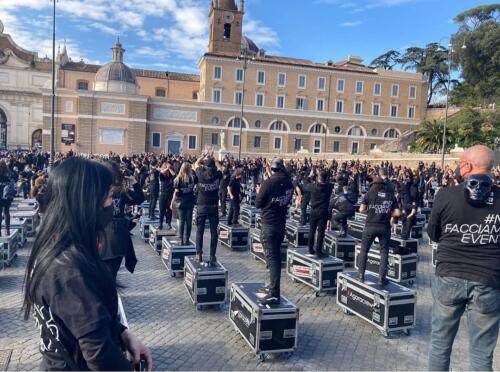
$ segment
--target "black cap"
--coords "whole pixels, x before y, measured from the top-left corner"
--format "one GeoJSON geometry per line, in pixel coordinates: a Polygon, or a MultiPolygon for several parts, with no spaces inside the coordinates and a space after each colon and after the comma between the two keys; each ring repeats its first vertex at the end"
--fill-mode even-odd
{"type": "Polygon", "coordinates": [[[283,160],[279,158],[275,158],[271,163],[271,170],[275,171],[275,172],[279,171],[284,170],[284,165],[283,160]]]}
{"type": "Polygon", "coordinates": [[[208,158],[204,160],[204,165],[210,168],[214,168],[216,167],[215,160],[212,158],[208,158]]]}

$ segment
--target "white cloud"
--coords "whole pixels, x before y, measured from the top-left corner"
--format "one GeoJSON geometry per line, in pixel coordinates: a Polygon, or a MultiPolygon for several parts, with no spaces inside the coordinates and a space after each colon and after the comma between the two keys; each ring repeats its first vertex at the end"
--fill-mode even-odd
{"type": "Polygon", "coordinates": [[[349,22],[344,22],[339,25],[342,27],[355,27],[359,26],[364,22],[360,21],[353,21],[349,22]]]}
{"type": "Polygon", "coordinates": [[[120,31],[115,28],[108,26],[102,23],[94,22],[95,23],[91,23],[90,26],[96,29],[111,35],[117,36],[120,32],[120,31]]]}
{"type": "Polygon", "coordinates": [[[276,48],[279,44],[279,39],[277,33],[269,27],[262,25],[259,21],[251,19],[247,19],[244,24],[244,33],[257,44],[260,48],[276,48]]]}

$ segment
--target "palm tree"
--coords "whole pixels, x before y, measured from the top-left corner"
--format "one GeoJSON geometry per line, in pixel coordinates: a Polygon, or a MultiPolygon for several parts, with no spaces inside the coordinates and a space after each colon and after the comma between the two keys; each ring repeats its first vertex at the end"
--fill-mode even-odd
{"type": "MultiPolygon", "coordinates": [[[[415,144],[418,151],[436,153],[438,153],[442,150],[444,122],[441,120],[434,119],[430,121],[428,120],[422,123],[416,133],[416,139],[415,144]]],[[[453,135],[451,131],[447,127],[446,138],[446,148],[448,149],[452,147],[453,141],[453,135]]]]}

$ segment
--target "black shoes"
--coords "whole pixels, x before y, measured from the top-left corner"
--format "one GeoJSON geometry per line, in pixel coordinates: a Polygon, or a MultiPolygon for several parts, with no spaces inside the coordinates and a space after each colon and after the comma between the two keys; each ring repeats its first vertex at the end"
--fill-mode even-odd
{"type": "Polygon", "coordinates": [[[377,283],[378,285],[383,287],[387,285],[389,282],[385,277],[381,277],[378,281],[377,283]]]}
{"type": "Polygon", "coordinates": [[[207,267],[211,267],[212,268],[217,266],[217,260],[215,256],[211,256],[208,262],[207,263],[207,267]]]}
{"type": "Polygon", "coordinates": [[[358,272],[358,273],[357,277],[358,281],[363,282],[365,281],[365,277],[364,273],[358,272]]]}
{"type": "Polygon", "coordinates": [[[158,227],[159,230],[163,230],[163,226],[161,223],[158,227]]]}
{"type": "Polygon", "coordinates": [[[309,256],[310,255],[315,255],[316,253],[314,250],[310,249],[308,251],[309,256]]]}
{"type": "Polygon", "coordinates": [[[323,258],[327,255],[323,253],[322,250],[317,250],[316,253],[316,257],[319,258],[323,258]]]}
{"type": "Polygon", "coordinates": [[[195,260],[201,263],[202,261],[203,263],[203,255],[202,253],[198,253],[195,258],[195,260]]]}
{"type": "Polygon", "coordinates": [[[280,302],[280,298],[281,297],[277,296],[272,295],[274,294],[268,293],[262,297],[259,297],[257,301],[258,301],[258,303],[262,305],[279,304],[280,302]]]}

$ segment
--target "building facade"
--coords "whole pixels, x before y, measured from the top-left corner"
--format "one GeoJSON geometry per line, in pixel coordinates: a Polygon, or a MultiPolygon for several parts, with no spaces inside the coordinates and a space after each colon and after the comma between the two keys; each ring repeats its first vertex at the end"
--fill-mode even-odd
{"type": "MultiPolygon", "coordinates": [[[[243,35],[244,0],[237,6],[234,0],[212,0],[209,11],[210,29],[208,49],[199,62],[199,75],[128,68],[124,61],[124,50],[119,40],[112,49],[112,62],[102,66],[71,61],[65,47],[57,56],[57,94],[55,110],[56,136],[56,150],[98,153],[112,152],[127,154],[139,152],[198,154],[205,145],[237,154],[241,147],[242,157],[284,153],[343,153],[362,154],[413,133],[425,117],[427,86],[422,74],[374,69],[362,63],[362,58],[351,56],[340,62],[317,63],[304,59],[268,55],[251,40],[243,35]]],[[[49,150],[51,119],[51,90],[45,89],[43,93],[43,148],[49,150]]]]}
{"type": "Polygon", "coordinates": [[[26,50],[17,45],[8,34],[4,33],[3,25],[0,20],[0,149],[27,148],[40,145],[42,141],[42,90],[45,84],[50,81],[51,71],[51,60],[38,58],[37,54],[26,50]]]}

